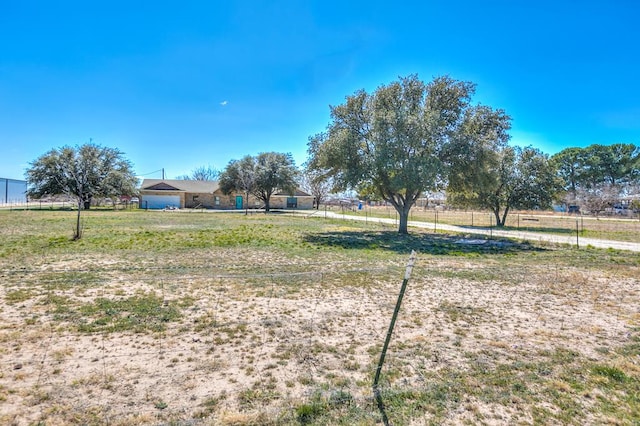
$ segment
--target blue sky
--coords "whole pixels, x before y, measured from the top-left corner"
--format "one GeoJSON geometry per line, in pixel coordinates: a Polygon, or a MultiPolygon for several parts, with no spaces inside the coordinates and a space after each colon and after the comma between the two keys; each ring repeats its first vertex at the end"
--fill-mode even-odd
{"type": "Polygon", "coordinates": [[[136,174],[158,179],[164,167],[167,179],[188,173],[195,168],[208,165],[221,169],[231,160],[265,151],[292,152],[298,166],[306,160],[306,138],[325,129],[329,121],[329,105],[337,105],[359,88],[369,91],[414,72],[425,81],[444,74],[478,84],[474,101],[505,110],[513,119],[512,144],[534,146],[551,154],[566,147],[622,142],[640,144],[640,3],[631,0],[573,1],[478,1],[430,0],[410,2],[369,1],[232,1],[54,1],[4,0],[0,8],[0,177],[22,178],[29,163],[52,148],[89,142],[120,149],[133,164],[136,174]]]}

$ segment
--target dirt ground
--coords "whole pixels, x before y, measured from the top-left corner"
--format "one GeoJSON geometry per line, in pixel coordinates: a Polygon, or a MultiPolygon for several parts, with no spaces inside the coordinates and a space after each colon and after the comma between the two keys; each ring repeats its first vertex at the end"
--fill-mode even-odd
{"type": "MultiPolygon", "coordinates": [[[[371,383],[402,278],[402,264],[330,264],[300,272],[279,271],[248,274],[216,268],[169,271],[133,271],[119,267],[119,260],[100,259],[110,270],[85,282],[81,272],[99,260],[89,259],[46,265],[22,275],[15,271],[4,273],[2,279],[12,284],[0,287],[0,366],[0,423],[17,425],[46,424],[155,424],[180,421],[187,424],[256,424],[277,418],[318,393],[350,395],[356,405],[371,405],[371,383]],[[181,317],[158,324],[144,316],[140,330],[112,330],[100,323],[91,333],[80,329],[82,307],[103,299],[118,299],[151,294],[163,301],[156,310],[175,308],[181,317]],[[76,272],[80,275],[75,286],[56,285],[57,276],[76,272]]],[[[412,389],[439,375],[485,365],[488,371],[513,360],[534,361],[557,349],[572,351],[591,361],[610,359],[611,349],[625,344],[640,320],[640,288],[638,279],[626,274],[532,264],[505,270],[501,264],[471,259],[424,257],[419,257],[407,291],[383,371],[390,376],[385,385],[412,389]]],[[[445,424],[481,421],[485,424],[533,423],[532,415],[523,404],[506,405],[470,396],[445,415],[445,424]]],[[[109,321],[132,313],[114,308],[109,321]]],[[[429,420],[429,411],[414,419],[417,425],[429,420]]],[[[267,263],[269,254],[259,252],[260,261],[267,263]]],[[[640,362],[624,368],[640,370],[640,362]]]]}

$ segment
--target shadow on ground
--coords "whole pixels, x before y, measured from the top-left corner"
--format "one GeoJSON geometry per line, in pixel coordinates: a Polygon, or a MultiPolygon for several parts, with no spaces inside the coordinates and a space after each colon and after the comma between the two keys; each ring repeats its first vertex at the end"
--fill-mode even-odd
{"type": "MultiPolygon", "coordinates": [[[[510,226],[505,226],[503,227],[494,227],[493,229],[497,231],[505,231],[528,232],[533,232],[545,234],[547,233],[551,234],[555,234],[566,235],[575,234],[575,228],[572,229],[568,228],[542,227],[528,227],[522,226],[518,227],[510,226]]],[[[491,228],[479,226],[462,225],[458,225],[459,228],[468,229],[469,231],[478,230],[482,230],[487,231],[491,228]]]]}
{"type": "Polygon", "coordinates": [[[413,233],[405,236],[394,231],[382,231],[378,232],[366,231],[336,231],[310,234],[305,237],[305,241],[315,245],[346,249],[365,250],[389,250],[400,254],[409,253],[414,250],[420,253],[427,253],[439,255],[493,254],[515,253],[525,251],[540,251],[545,250],[525,242],[521,243],[505,239],[469,237],[462,235],[444,235],[420,233],[413,233]]]}

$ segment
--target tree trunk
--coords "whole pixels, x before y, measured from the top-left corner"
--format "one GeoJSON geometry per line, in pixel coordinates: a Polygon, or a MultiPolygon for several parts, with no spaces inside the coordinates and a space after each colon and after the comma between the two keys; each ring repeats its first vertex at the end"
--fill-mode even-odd
{"type": "Polygon", "coordinates": [[[494,208],[493,211],[496,222],[496,226],[498,227],[502,227],[504,224],[501,222],[501,218],[499,208],[494,208]]]}
{"type": "Polygon", "coordinates": [[[78,198],[77,212],[76,225],[73,238],[74,240],[78,240],[81,239],[82,234],[81,223],[81,212],[83,204],[83,203],[82,199],[78,198]]]}
{"type": "Polygon", "coordinates": [[[266,198],[265,201],[265,214],[269,212],[270,210],[270,198],[266,198]]]}
{"type": "Polygon", "coordinates": [[[502,218],[501,225],[499,226],[504,227],[506,223],[506,219],[509,211],[509,206],[506,206],[502,218]]]}
{"type": "Polygon", "coordinates": [[[397,210],[399,217],[399,224],[398,233],[403,234],[408,234],[408,222],[409,210],[411,209],[403,208],[398,208],[395,210],[397,210]]]}
{"type": "Polygon", "coordinates": [[[509,211],[509,207],[506,207],[502,215],[500,213],[500,209],[501,208],[497,207],[493,209],[493,211],[496,221],[496,226],[501,228],[505,226],[507,216],[509,211]]]}

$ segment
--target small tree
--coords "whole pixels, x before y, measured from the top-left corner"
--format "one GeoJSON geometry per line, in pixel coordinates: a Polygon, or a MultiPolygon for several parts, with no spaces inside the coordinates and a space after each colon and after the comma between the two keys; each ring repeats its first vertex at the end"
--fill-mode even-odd
{"type": "Polygon", "coordinates": [[[314,197],[314,205],[316,209],[319,209],[320,204],[325,200],[333,188],[333,180],[327,170],[313,169],[307,162],[300,174],[299,183],[300,188],[314,197]]]}
{"type": "Polygon", "coordinates": [[[117,149],[100,146],[92,143],[80,146],[72,147],[67,146],[49,151],[31,163],[31,167],[26,172],[29,186],[28,195],[37,198],[47,195],[58,195],[63,194],[75,198],[77,202],[77,218],[73,239],[80,239],[82,235],[80,217],[82,209],[89,209],[93,198],[134,194],[138,182],[133,172],[131,163],[123,157],[123,153],[117,149]]]}
{"type": "Polygon", "coordinates": [[[248,203],[249,195],[254,191],[256,183],[256,169],[255,158],[251,156],[246,156],[239,160],[232,160],[223,171],[219,174],[219,186],[223,193],[230,194],[233,192],[239,192],[245,194],[245,215],[248,214],[248,203]]]}
{"type": "Polygon", "coordinates": [[[219,182],[221,190],[226,194],[234,192],[241,192],[245,194],[248,200],[249,193],[265,204],[265,212],[270,212],[270,198],[278,190],[291,193],[295,191],[298,172],[291,154],[285,154],[270,152],[268,153],[260,153],[257,157],[247,156],[240,160],[232,160],[221,173],[219,182]]]}
{"type": "Polygon", "coordinates": [[[292,194],[294,193],[297,185],[298,170],[291,154],[287,154],[271,152],[261,153],[257,156],[255,161],[256,167],[256,184],[253,192],[254,196],[263,202],[265,206],[265,212],[270,212],[270,198],[277,191],[283,191],[292,194]]]}
{"type": "Polygon", "coordinates": [[[596,216],[612,207],[620,200],[622,187],[608,183],[599,183],[587,189],[578,189],[576,197],[576,200],[583,209],[596,216]]]}
{"type": "Polygon", "coordinates": [[[532,147],[524,148],[506,146],[497,150],[486,147],[478,150],[474,165],[454,164],[447,191],[447,199],[453,206],[485,208],[489,209],[494,215],[498,227],[504,226],[509,212],[513,209],[545,209],[550,207],[558,187],[555,171],[545,154],[532,147]]]}

